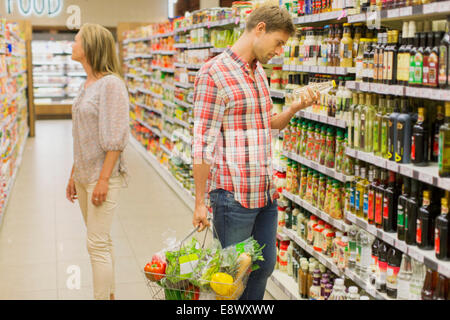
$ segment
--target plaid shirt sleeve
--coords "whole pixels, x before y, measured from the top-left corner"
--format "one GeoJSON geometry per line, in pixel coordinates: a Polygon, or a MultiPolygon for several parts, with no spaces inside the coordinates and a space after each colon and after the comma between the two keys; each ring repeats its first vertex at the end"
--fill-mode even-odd
{"type": "Polygon", "coordinates": [[[194,92],[194,127],[193,156],[194,164],[201,164],[206,163],[212,165],[214,161],[214,152],[221,129],[225,108],[225,104],[216,83],[213,79],[209,68],[205,71],[200,71],[195,81],[194,92]]]}

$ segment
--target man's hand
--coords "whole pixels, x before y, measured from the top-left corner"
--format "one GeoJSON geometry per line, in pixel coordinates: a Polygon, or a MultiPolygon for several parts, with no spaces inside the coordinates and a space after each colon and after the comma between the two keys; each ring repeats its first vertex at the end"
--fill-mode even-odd
{"type": "Polygon", "coordinates": [[[293,111],[295,113],[308,107],[312,105],[313,103],[318,102],[320,97],[320,93],[317,92],[316,95],[311,89],[307,87],[307,89],[305,93],[300,96],[300,101],[295,102],[291,104],[291,108],[293,111]]]}
{"type": "Polygon", "coordinates": [[[193,226],[195,227],[199,227],[199,228],[198,232],[202,232],[206,227],[210,227],[210,223],[208,219],[208,210],[205,204],[198,204],[200,205],[196,205],[194,212],[193,221],[193,226]]]}

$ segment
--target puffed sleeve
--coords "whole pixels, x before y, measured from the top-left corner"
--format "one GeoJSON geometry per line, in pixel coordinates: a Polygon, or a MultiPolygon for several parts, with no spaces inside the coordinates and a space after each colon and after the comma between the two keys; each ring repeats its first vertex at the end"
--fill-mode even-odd
{"type": "Polygon", "coordinates": [[[99,102],[99,139],[101,148],[106,152],[111,151],[123,151],[127,144],[129,137],[129,96],[124,82],[119,78],[115,76],[108,76],[101,88],[99,102]]]}

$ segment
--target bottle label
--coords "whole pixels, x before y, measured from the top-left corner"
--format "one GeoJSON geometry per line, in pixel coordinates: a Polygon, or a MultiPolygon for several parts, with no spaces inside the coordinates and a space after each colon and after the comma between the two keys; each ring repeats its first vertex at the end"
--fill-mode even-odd
{"type": "Polygon", "coordinates": [[[350,188],[350,206],[351,208],[355,208],[355,190],[352,186],[352,188],[350,188]]]}
{"type": "Polygon", "coordinates": [[[383,218],[384,220],[388,220],[389,216],[389,199],[388,197],[384,197],[383,204],[383,218]]]}
{"type": "Polygon", "coordinates": [[[439,255],[440,253],[440,230],[437,228],[435,228],[435,251],[436,255],[439,255]]]}
{"type": "Polygon", "coordinates": [[[365,193],[363,197],[363,209],[364,217],[368,217],[369,209],[369,197],[367,193],[365,193]]]}
{"type": "Polygon", "coordinates": [[[443,85],[447,83],[447,47],[445,46],[440,46],[439,53],[439,74],[438,76],[439,84],[443,85]]]}
{"type": "Polygon", "coordinates": [[[381,193],[377,192],[376,196],[375,211],[375,220],[376,224],[382,224],[382,220],[383,204],[383,197],[381,193]]]}
{"type": "Polygon", "coordinates": [[[397,287],[397,279],[400,269],[400,267],[396,267],[394,266],[388,265],[387,269],[387,273],[386,284],[390,289],[396,289],[397,287]]]}
{"type": "Polygon", "coordinates": [[[387,80],[392,80],[392,76],[393,74],[392,70],[393,62],[393,52],[389,51],[391,52],[388,52],[388,63],[386,67],[387,69],[387,73],[386,71],[387,76],[387,80]]]}
{"type": "Polygon", "coordinates": [[[416,141],[415,136],[412,136],[411,151],[411,158],[412,160],[416,160],[416,141]]]}
{"type": "Polygon", "coordinates": [[[378,257],[374,255],[371,255],[371,265],[373,266],[377,266],[378,264],[378,257]]]}
{"type": "Polygon", "coordinates": [[[416,242],[419,244],[423,243],[422,242],[422,223],[420,219],[417,219],[416,224],[417,222],[416,233],[416,242]]]}
{"type": "Polygon", "coordinates": [[[356,191],[355,204],[355,210],[358,211],[360,210],[360,191],[356,191]]]}
{"type": "Polygon", "coordinates": [[[438,133],[434,135],[433,144],[433,155],[434,157],[438,157],[439,155],[439,135],[438,133]]]}
{"type": "Polygon", "coordinates": [[[423,78],[423,58],[422,54],[418,53],[417,53],[414,58],[414,63],[415,67],[414,68],[414,83],[417,84],[422,84],[423,78]]]}
{"type": "Polygon", "coordinates": [[[415,70],[415,65],[414,56],[410,56],[410,60],[409,75],[409,83],[416,83],[414,82],[415,76],[414,77],[415,70]]]}
{"type": "Polygon", "coordinates": [[[404,209],[403,205],[399,204],[398,203],[397,216],[397,223],[398,227],[404,227],[404,209]]]}
{"type": "Polygon", "coordinates": [[[374,214],[375,198],[374,196],[375,194],[373,190],[369,190],[368,205],[368,220],[370,221],[374,221],[374,214]]]}
{"type": "Polygon", "coordinates": [[[439,135],[439,151],[438,162],[439,172],[442,172],[443,170],[443,164],[444,156],[443,157],[444,150],[444,136],[443,132],[440,132],[439,135]]]}
{"type": "Polygon", "coordinates": [[[436,53],[433,52],[430,56],[428,62],[429,67],[428,70],[428,84],[431,86],[436,86],[438,82],[438,71],[439,73],[438,66],[438,58],[436,54],[436,53]]]}

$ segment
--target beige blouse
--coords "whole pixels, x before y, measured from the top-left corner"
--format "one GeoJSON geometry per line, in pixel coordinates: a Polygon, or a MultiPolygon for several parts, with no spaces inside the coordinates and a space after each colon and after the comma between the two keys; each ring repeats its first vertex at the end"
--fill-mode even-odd
{"type": "MultiPolygon", "coordinates": [[[[93,83],[86,88],[82,85],[79,94],[75,100],[72,109],[73,128],[74,174],[74,180],[80,183],[88,184],[98,181],[102,169],[107,151],[123,151],[127,144],[129,136],[129,98],[127,89],[123,80],[114,75],[107,75],[93,83]]],[[[122,175],[126,180],[127,174],[127,170],[124,158],[122,153],[113,170],[110,178],[122,175]]]]}

